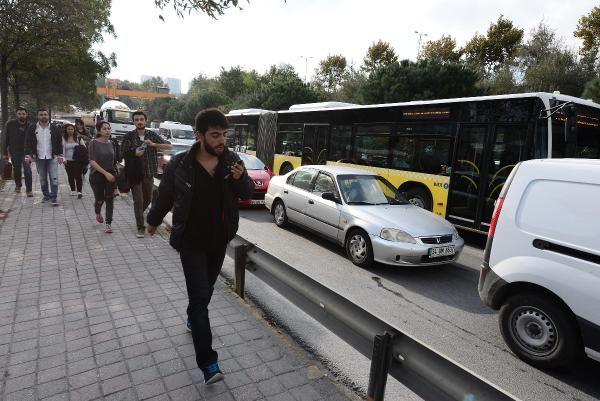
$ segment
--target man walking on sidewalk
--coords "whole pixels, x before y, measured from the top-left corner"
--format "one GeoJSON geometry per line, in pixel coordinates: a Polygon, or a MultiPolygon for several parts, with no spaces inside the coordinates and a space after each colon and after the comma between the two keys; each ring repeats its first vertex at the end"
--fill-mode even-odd
{"type": "Polygon", "coordinates": [[[171,144],[154,132],[146,129],[146,114],[142,111],[137,111],[132,114],[132,119],[137,129],[126,134],[121,146],[123,158],[124,157],[128,174],[134,170],[132,164],[136,164],[141,163],[141,177],[133,182],[128,176],[134,203],[134,210],[137,227],[137,238],[143,238],[145,234],[144,213],[151,201],[154,182],[154,177],[157,173],[158,167],[158,163],[157,150],[166,150],[171,149],[171,144]]]}
{"type": "Polygon", "coordinates": [[[48,109],[43,108],[38,110],[37,115],[37,124],[30,126],[27,132],[25,142],[25,161],[30,164],[32,160],[35,160],[43,196],[43,202],[51,201],[54,206],[58,206],[58,164],[64,163],[63,154],[62,137],[60,131],[56,126],[49,124],[49,114],[48,109]],[[50,182],[50,191],[48,187],[50,182]]]}
{"type": "Polygon", "coordinates": [[[204,375],[206,385],[224,379],[218,364],[218,354],[212,347],[212,335],[209,318],[208,306],[212,296],[215,282],[223,264],[227,243],[235,237],[239,225],[238,198],[249,199],[253,193],[254,185],[237,154],[228,150],[225,145],[228,123],[225,115],[217,109],[206,109],[197,114],[195,124],[197,141],[189,151],[176,155],[166,167],[158,190],[158,196],[147,216],[149,234],[153,235],[167,213],[173,208],[172,229],[169,243],[179,251],[185,277],[189,301],[187,310],[188,326],[192,333],[197,363],[204,375]]]}
{"type": "Polygon", "coordinates": [[[31,165],[28,163],[24,163],[25,149],[25,139],[27,131],[31,125],[27,118],[27,110],[23,107],[17,107],[15,112],[16,114],[16,119],[7,122],[2,132],[1,145],[1,153],[4,160],[8,160],[10,153],[10,158],[12,162],[15,185],[15,192],[20,194],[22,187],[22,173],[24,172],[26,191],[28,197],[32,197],[32,176],[31,165]]]}

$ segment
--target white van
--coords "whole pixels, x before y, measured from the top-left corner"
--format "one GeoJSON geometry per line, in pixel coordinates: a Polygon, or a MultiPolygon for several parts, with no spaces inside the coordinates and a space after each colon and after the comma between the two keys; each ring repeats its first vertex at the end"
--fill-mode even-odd
{"type": "Polygon", "coordinates": [[[497,201],[491,224],[479,281],[479,294],[483,302],[494,309],[500,309],[499,322],[501,333],[509,348],[520,358],[532,365],[543,368],[552,368],[568,365],[585,352],[590,358],[600,361],[600,160],[588,159],[546,159],[525,161],[516,166],[504,185],[497,201]]]}
{"type": "Polygon", "coordinates": [[[183,124],[176,122],[166,121],[159,124],[159,134],[176,146],[178,144],[185,145],[193,145],[196,140],[194,130],[192,126],[183,124]]]}

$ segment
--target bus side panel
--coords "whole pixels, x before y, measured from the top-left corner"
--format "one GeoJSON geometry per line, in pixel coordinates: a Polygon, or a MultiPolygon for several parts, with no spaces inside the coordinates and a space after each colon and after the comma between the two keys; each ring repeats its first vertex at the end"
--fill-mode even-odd
{"type": "Polygon", "coordinates": [[[376,173],[387,179],[393,185],[398,188],[403,184],[409,181],[422,184],[428,188],[432,196],[433,206],[433,212],[440,216],[445,217],[448,199],[450,178],[446,176],[437,175],[414,172],[391,169],[373,167],[353,164],[332,162],[327,162],[327,165],[349,167],[365,170],[376,173]]]}
{"type": "Polygon", "coordinates": [[[292,156],[277,154],[274,155],[273,172],[275,175],[279,175],[280,170],[283,164],[286,162],[290,163],[294,169],[295,169],[301,166],[301,157],[292,156]]]}

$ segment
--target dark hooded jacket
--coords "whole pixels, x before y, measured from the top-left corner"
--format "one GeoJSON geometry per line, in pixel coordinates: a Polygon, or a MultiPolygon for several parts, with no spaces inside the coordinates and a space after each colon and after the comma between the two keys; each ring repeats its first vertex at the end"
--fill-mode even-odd
{"type": "MultiPolygon", "coordinates": [[[[177,250],[181,249],[183,239],[190,213],[194,191],[195,177],[193,164],[195,155],[201,143],[197,141],[189,151],[181,153],[173,157],[164,170],[161,182],[158,188],[158,195],[149,212],[147,218],[148,225],[159,226],[168,212],[172,210],[172,222],[170,244],[177,250]]],[[[216,173],[221,175],[226,184],[222,186],[223,190],[223,210],[222,219],[227,243],[234,238],[239,226],[238,198],[249,199],[254,191],[254,182],[249,176],[246,170],[237,181],[229,173],[229,168],[218,168],[216,173]]],[[[219,164],[224,167],[228,167],[239,160],[239,155],[226,149],[220,157],[219,164]]]]}

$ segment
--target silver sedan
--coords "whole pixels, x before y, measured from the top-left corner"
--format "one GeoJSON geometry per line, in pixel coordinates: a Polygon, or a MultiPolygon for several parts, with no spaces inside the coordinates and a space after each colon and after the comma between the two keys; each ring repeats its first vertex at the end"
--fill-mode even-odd
{"type": "Polygon", "coordinates": [[[374,261],[397,266],[436,265],[453,262],[463,249],[464,242],[452,224],[435,214],[408,203],[388,181],[374,173],[345,167],[321,166],[303,166],[284,175],[272,177],[265,199],[265,204],[273,215],[275,224],[281,227],[290,222],[312,231],[343,246],[352,262],[361,267],[371,266],[374,261]]]}

